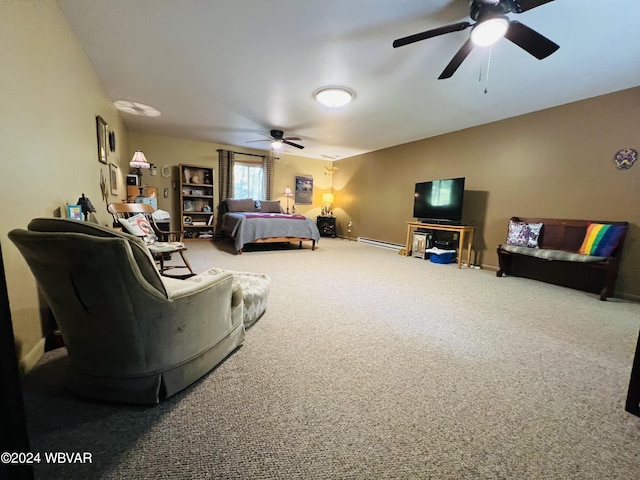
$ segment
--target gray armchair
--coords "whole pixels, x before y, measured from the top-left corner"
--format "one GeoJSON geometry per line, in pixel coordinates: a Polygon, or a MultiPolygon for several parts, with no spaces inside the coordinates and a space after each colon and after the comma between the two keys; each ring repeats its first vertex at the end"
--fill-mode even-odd
{"type": "Polygon", "coordinates": [[[133,236],[93,224],[66,219],[41,218],[32,220],[27,230],[15,229],[8,236],[17,246],[27,262],[58,324],[68,351],[68,367],[67,386],[77,394],[97,399],[130,403],[158,403],[185,388],[211,370],[243,343],[245,337],[242,294],[238,287],[232,287],[232,275],[226,272],[199,275],[183,280],[159,276],[152,257],[142,241],[133,236]]]}

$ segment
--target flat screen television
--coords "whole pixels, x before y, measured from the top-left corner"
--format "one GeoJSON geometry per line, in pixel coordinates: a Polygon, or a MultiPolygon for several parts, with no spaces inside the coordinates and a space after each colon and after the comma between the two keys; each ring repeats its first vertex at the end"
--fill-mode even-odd
{"type": "Polygon", "coordinates": [[[460,225],[462,221],[462,213],[464,193],[465,177],[445,179],[416,183],[414,195],[414,210],[413,215],[417,220],[427,223],[460,225]]]}

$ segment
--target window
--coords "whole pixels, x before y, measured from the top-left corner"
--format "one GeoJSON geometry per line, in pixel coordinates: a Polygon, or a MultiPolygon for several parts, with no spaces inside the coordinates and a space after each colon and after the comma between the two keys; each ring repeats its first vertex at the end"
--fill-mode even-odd
{"type": "Polygon", "coordinates": [[[252,198],[259,200],[266,200],[265,195],[265,178],[263,166],[261,162],[234,161],[233,184],[234,199],[252,198]]]}

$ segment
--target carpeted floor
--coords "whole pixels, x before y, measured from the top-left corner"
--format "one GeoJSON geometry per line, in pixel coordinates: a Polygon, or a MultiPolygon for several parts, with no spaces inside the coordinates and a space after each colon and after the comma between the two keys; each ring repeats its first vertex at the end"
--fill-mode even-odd
{"type": "Polygon", "coordinates": [[[213,267],[268,273],[272,279],[270,305],[264,317],[248,330],[246,344],[204,379],[157,407],[114,406],[87,402],[70,395],[60,384],[60,360],[65,350],[51,351],[25,380],[25,400],[33,451],[91,452],[92,464],[36,465],[37,479],[550,479],[631,479],[640,473],[640,419],[623,411],[640,318],[640,305],[615,298],[603,303],[594,295],[520,278],[496,278],[494,272],[463,269],[400,256],[396,252],[338,239],[322,238],[317,249],[256,248],[237,256],[227,242],[190,242],[188,255],[197,272],[213,267]]]}

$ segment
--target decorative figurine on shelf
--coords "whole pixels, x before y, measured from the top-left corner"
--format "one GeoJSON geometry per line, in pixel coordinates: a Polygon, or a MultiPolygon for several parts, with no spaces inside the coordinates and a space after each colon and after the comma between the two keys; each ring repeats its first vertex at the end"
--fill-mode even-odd
{"type": "Polygon", "coordinates": [[[90,200],[87,196],[86,198],[84,193],[82,193],[82,196],[78,199],[77,204],[81,206],[82,212],[84,215],[84,220],[87,221],[89,213],[96,212],[96,210],[93,206],[90,200]]]}

